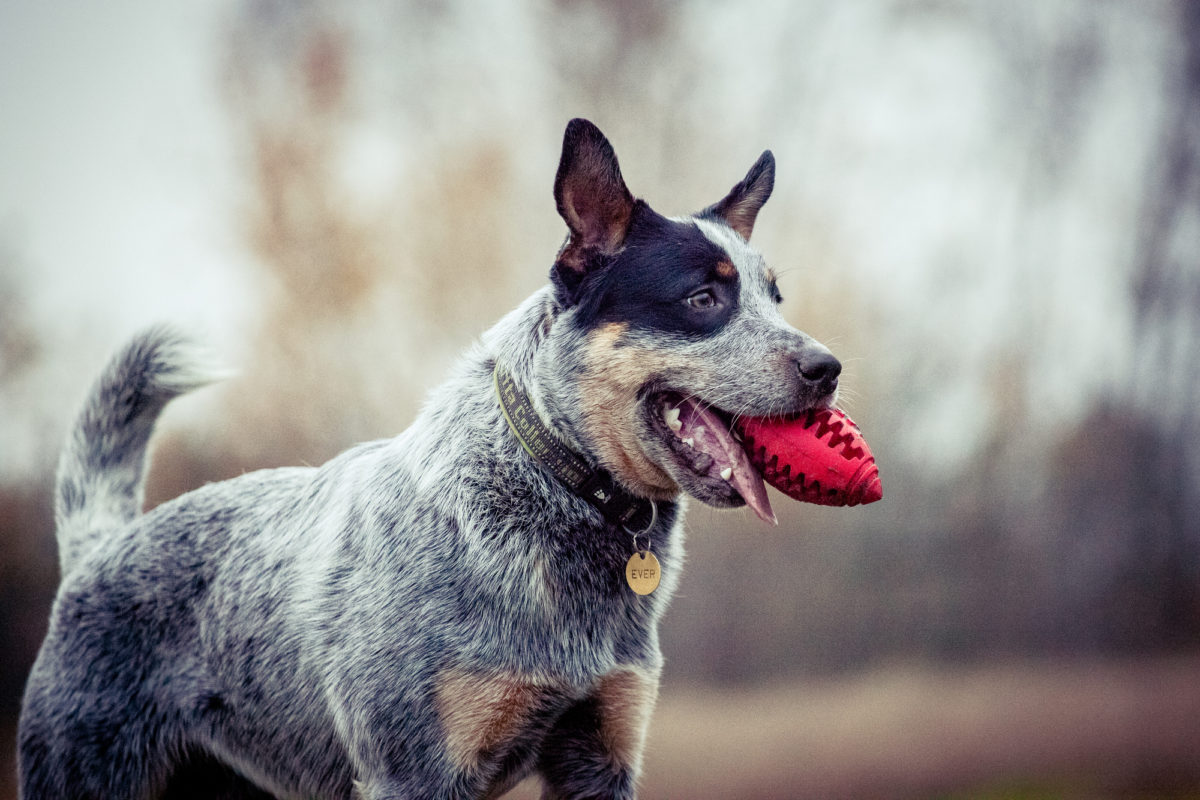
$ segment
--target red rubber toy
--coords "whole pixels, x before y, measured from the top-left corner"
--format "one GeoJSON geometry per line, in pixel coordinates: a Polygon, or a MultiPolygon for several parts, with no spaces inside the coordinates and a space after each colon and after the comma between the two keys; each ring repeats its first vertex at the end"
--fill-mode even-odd
{"type": "Polygon", "coordinates": [[[796,500],[830,506],[852,506],[874,502],[882,498],[882,488],[875,460],[857,426],[848,416],[835,408],[809,412],[793,418],[743,418],[736,423],[751,463],[771,485],[796,500]]]}

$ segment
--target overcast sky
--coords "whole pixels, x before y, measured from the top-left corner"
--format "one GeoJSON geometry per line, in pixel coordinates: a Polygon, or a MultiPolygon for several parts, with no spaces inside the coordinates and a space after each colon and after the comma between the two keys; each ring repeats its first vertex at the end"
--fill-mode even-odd
{"type": "MultiPolygon", "coordinates": [[[[809,279],[853,285],[884,327],[852,366],[867,376],[892,371],[888,408],[903,408],[914,458],[927,449],[952,466],[985,436],[993,418],[998,363],[1015,352],[1027,353],[1031,399],[1049,420],[1073,420],[1129,366],[1129,250],[1157,119],[1166,8],[1059,0],[1008,11],[981,1],[920,10],[898,3],[815,4],[768,2],[745,14],[742,6],[680,4],[663,38],[639,52],[605,111],[635,192],[662,192],[664,211],[687,210],[676,198],[685,188],[730,186],[763,147],[774,148],[780,165],[775,198],[755,239],[789,271],[794,297],[809,279]],[[816,253],[829,271],[814,276],[795,260],[816,253]],[[1060,122],[1067,125],[1052,159],[1037,149],[1055,142],[1060,122]],[[1075,69],[1087,78],[1076,86],[1055,83],[1075,69]],[[711,176],[694,169],[720,148],[711,176]],[[700,142],[691,150],[669,139],[682,133],[700,142]]],[[[223,352],[258,302],[245,286],[250,258],[239,222],[242,180],[235,134],[220,87],[236,0],[10,2],[0,7],[0,240],[33,323],[49,341],[48,364],[23,394],[25,406],[5,416],[0,474],[44,448],[45,437],[26,417],[62,426],[91,372],[124,337],[142,324],[167,319],[201,330],[223,352]]],[[[586,20],[587,4],[556,6],[557,30],[540,3],[449,3],[460,10],[421,28],[405,6],[346,4],[370,12],[347,18],[365,77],[347,156],[363,177],[421,167],[415,137],[490,136],[518,162],[521,176],[535,166],[547,175],[506,187],[520,207],[553,222],[548,198],[556,134],[569,117],[588,110],[586,85],[557,84],[564,51],[586,63],[607,46],[602,19],[586,20]],[[395,122],[406,102],[416,109],[407,125],[395,122]]],[[[347,195],[392,199],[387,188],[364,184],[347,195]]],[[[541,275],[550,253],[532,253],[541,275]]]]}
{"type": "Polygon", "coordinates": [[[229,298],[225,286],[241,253],[230,237],[232,210],[227,206],[234,185],[229,138],[220,105],[219,52],[221,25],[231,3],[224,0],[174,0],[164,3],[117,0],[103,3],[6,2],[0,12],[0,103],[5,122],[0,127],[0,235],[17,258],[20,271],[34,278],[28,288],[37,317],[74,318],[82,329],[102,328],[117,337],[150,319],[172,318],[204,324],[218,319],[229,298]]]}
{"type": "Polygon", "coordinates": [[[221,33],[231,1],[177,0],[166,2],[47,3],[18,0],[0,5],[0,230],[9,284],[20,294],[25,317],[43,339],[48,363],[0,393],[6,429],[0,439],[0,475],[26,472],[47,462],[46,439],[58,434],[83,390],[78,371],[98,366],[117,343],[135,329],[150,322],[171,320],[204,332],[220,344],[227,320],[241,312],[242,294],[233,291],[246,255],[232,236],[237,183],[219,82],[221,33]]]}

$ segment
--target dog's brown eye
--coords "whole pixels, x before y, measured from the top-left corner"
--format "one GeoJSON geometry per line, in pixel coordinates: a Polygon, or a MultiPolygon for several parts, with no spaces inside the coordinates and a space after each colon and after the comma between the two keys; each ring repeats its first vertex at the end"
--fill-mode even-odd
{"type": "Polygon", "coordinates": [[[687,298],[687,302],[691,307],[699,309],[708,309],[712,308],[717,304],[717,300],[714,294],[711,290],[705,289],[692,295],[687,298]]]}

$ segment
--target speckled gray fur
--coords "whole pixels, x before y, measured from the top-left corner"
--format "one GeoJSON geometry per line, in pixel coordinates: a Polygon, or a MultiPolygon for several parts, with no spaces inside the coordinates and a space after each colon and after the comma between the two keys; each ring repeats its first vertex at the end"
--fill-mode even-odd
{"type": "MultiPolygon", "coordinates": [[[[630,798],[635,795],[642,740],[617,753],[607,734],[614,694],[595,694],[607,675],[646,676],[654,687],[662,666],[656,626],[676,587],[682,562],[682,495],[661,501],[651,539],[662,568],[662,586],[646,598],[632,593],[623,578],[633,541],[534,462],[508,430],[492,390],[492,367],[500,358],[559,436],[596,462],[577,381],[589,335],[559,284],[541,289],[487,332],[431,396],[412,426],[395,438],[360,445],[319,467],[266,470],[203,487],[139,515],[146,448],[156,417],[169,398],[206,381],[181,338],[162,328],[143,333],[117,354],[93,391],[63,453],[58,486],[58,532],[63,574],[47,636],[26,687],[18,737],[22,798],[473,798],[491,796],[533,771],[545,777],[547,798],[630,798]],[[456,721],[438,695],[448,676],[515,676],[540,690],[516,712],[515,694],[499,694],[490,719],[514,726],[502,736],[456,721]],[[466,764],[448,743],[453,734],[481,744],[466,764]]],[[[762,259],[720,221],[690,221],[727,252],[741,274],[739,310],[720,332],[698,339],[629,329],[628,342],[669,349],[696,366],[693,374],[656,376],[734,410],[774,411],[791,402],[764,365],[780,353],[816,345],[783,323],[770,300],[762,259]],[[730,365],[743,380],[728,381],[730,365]]]]}

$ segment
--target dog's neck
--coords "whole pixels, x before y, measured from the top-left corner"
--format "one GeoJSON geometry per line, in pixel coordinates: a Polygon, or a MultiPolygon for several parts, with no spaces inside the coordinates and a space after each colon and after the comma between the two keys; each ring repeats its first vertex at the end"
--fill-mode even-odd
{"type": "Polygon", "coordinates": [[[637,497],[624,490],[607,470],[599,467],[593,468],[581,457],[555,437],[543,421],[530,400],[503,366],[498,361],[493,374],[495,394],[510,430],[528,453],[578,496],[595,506],[609,522],[632,532],[647,531],[654,523],[658,509],[653,501],[637,497]]]}

